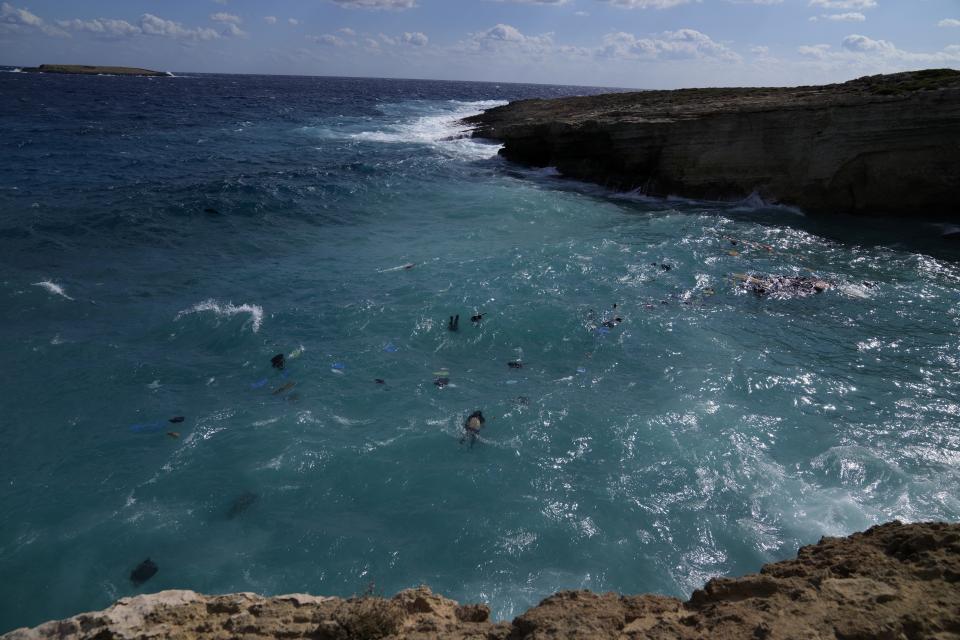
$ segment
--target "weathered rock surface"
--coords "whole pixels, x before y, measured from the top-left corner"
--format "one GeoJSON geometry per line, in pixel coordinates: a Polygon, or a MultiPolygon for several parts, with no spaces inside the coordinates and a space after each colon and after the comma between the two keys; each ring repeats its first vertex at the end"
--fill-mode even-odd
{"type": "Polygon", "coordinates": [[[780,88],[694,89],[609,94],[585,97],[517,101],[465,120],[475,127],[473,135],[504,142],[501,154],[510,160],[536,166],[555,166],[562,175],[656,196],[676,195],[700,199],[737,200],[756,193],[768,201],[792,205],[814,213],[842,213],[960,219],[960,105],[960,71],[937,69],[862,78],[838,85],[780,88]]]}
{"type": "Polygon", "coordinates": [[[248,593],[206,597],[191,591],[169,591],[123,599],[108,609],[5,634],[2,640],[30,640],[50,638],[111,640],[162,638],[202,639],[311,638],[315,640],[345,640],[366,638],[525,640],[571,638],[664,639],[806,639],[840,640],[960,639],[960,525],[937,523],[904,525],[895,521],[846,538],[823,538],[818,544],[800,548],[796,559],[763,566],[760,574],[712,580],[686,602],[663,596],[571,591],[556,593],[511,622],[492,623],[486,605],[460,605],[423,587],[404,591],[390,599],[370,598],[341,599],[297,594],[267,598],[248,593]]]}
{"type": "Polygon", "coordinates": [[[127,75],[161,77],[167,77],[171,75],[170,73],[137,68],[109,66],[71,65],[55,65],[43,64],[38,67],[29,67],[21,69],[22,72],[45,73],[71,74],[88,75],[127,75]]]}

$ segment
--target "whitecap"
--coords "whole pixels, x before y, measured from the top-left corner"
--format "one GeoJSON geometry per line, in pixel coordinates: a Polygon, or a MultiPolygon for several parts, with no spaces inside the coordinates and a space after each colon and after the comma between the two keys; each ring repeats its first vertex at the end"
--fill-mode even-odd
{"type": "Polygon", "coordinates": [[[73,298],[66,294],[62,286],[49,280],[44,280],[44,281],[33,283],[32,286],[40,286],[50,293],[61,296],[69,300],[74,300],[73,298]]]}
{"type": "Polygon", "coordinates": [[[868,291],[864,286],[853,284],[846,284],[838,287],[839,291],[840,291],[848,296],[861,299],[868,299],[871,297],[868,291]]]}
{"type": "Polygon", "coordinates": [[[767,209],[774,209],[804,217],[803,211],[797,207],[770,201],[762,197],[757,191],[753,191],[747,197],[740,201],[732,203],[734,211],[757,211],[767,209]]]}
{"type": "Polygon", "coordinates": [[[249,314],[252,322],[252,328],[254,333],[258,332],[262,324],[263,318],[263,310],[261,306],[253,304],[249,304],[235,305],[231,302],[223,304],[213,299],[208,299],[180,312],[176,316],[175,321],[186,315],[190,315],[196,313],[212,311],[218,316],[231,316],[244,313],[249,314]]]}
{"type": "Polygon", "coordinates": [[[482,113],[484,110],[507,104],[505,101],[489,101],[463,102],[450,101],[454,105],[454,109],[422,116],[413,119],[389,125],[382,129],[349,134],[349,138],[356,140],[386,143],[416,143],[429,145],[446,154],[473,160],[489,159],[496,156],[501,146],[472,138],[470,127],[461,122],[464,118],[482,113]]]}

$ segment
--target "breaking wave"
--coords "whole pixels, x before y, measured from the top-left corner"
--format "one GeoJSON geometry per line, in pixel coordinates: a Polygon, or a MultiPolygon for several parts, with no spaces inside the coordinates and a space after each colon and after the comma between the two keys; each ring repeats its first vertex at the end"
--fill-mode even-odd
{"type": "Polygon", "coordinates": [[[261,306],[253,304],[249,304],[235,305],[231,302],[224,304],[212,299],[208,299],[178,313],[175,320],[179,320],[185,316],[205,312],[213,312],[218,316],[222,317],[224,316],[228,317],[240,314],[249,314],[252,325],[252,329],[254,333],[258,332],[262,326],[263,316],[263,310],[261,306]]]}

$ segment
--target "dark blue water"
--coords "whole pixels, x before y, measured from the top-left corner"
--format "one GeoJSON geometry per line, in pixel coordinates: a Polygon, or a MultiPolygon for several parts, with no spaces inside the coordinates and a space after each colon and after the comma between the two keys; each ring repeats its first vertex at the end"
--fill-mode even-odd
{"type": "Polygon", "coordinates": [[[827,534],[845,534],[880,521],[960,518],[960,268],[933,228],[884,222],[866,236],[849,221],[830,223],[752,202],[725,204],[651,200],[614,194],[505,164],[492,145],[466,139],[456,120],[502,101],[590,92],[573,87],[325,78],[202,76],[162,79],[1,74],[0,83],[0,544],[0,631],[105,606],[121,596],[174,587],[216,592],[386,593],[425,582],[455,599],[489,601],[497,617],[510,617],[558,588],[687,594],[711,575],[749,572],[827,534]],[[745,273],[815,274],[834,286],[807,298],[757,298],[740,285],[745,273]],[[463,421],[479,408],[487,419],[477,444],[461,443],[463,421]],[[149,555],[160,570],[140,588],[130,584],[129,572],[149,555]],[[624,322],[608,330],[598,324],[616,313],[624,322]],[[287,355],[282,372],[269,364],[276,353],[287,355]],[[447,319],[460,313],[460,330],[448,332],[447,319]]]}

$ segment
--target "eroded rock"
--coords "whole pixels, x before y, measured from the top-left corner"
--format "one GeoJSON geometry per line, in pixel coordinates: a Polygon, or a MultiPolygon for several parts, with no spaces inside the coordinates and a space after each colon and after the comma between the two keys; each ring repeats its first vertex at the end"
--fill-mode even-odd
{"type": "Polygon", "coordinates": [[[467,119],[475,128],[474,135],[504,142],[501,154],[513,161],[536,166],[554,166],[562,175],[655,196],[675,195],[712,200],[741,200],[755,194],[767,201],[797,206],[808,212],[932,217],[955,220],[960,214],[960,110],[960,70],[932,69],[921,71],[867,77],[836,85],[787,88],[729,88],[633,92],[582,97],[517,101],[467,119]]]}
{"type": "Polygon", "coordinates": [[[903,525],[894,521],[845,538],[824,538],[817,544],[800,548],[796,559],[765,565],[758,574],[711,580],[686,602],[668,596],[559,591],[511,622],[491,622],[486,604],[461,605],[424,587],[406,590],[389,599],[369,597],[347,599],[296,594],[268,597],[247,593],[208,597],[191,591],[168,591],[122,599],[108,609],[5,634],[1,640],[35,640],[55,638],[78,640],[176,638],[195,640],[274,638],[326,640],[387,639],[428,640],[550,640],[563,638],[676,640],[791,639],[960,639],[960,525],[937,523],[903,525]]]}

